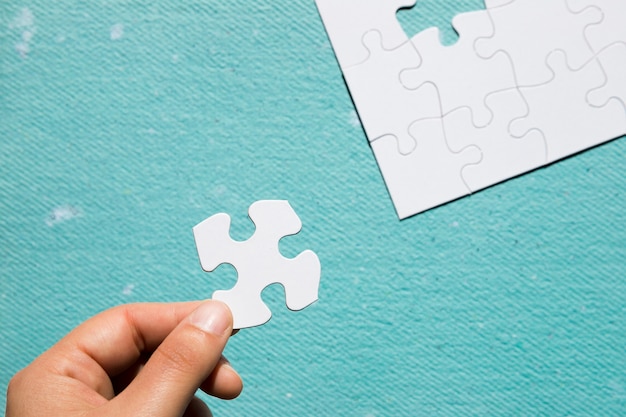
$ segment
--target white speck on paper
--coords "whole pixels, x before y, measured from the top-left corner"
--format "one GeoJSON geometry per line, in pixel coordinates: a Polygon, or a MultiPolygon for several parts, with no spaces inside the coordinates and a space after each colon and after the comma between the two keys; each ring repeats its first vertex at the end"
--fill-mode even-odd
{"type": "Polygon", "coordinates": [[[127,284],[122,291],[122,294],[127,296],[131,295],[135,287],[135,284],[127,284]]]}
{"type": "Polygon", "coordinates": [[[179,56],[178,54],[173,54],[175,55],[172,55],[171,60],[174,64],[175,63],[179,62],[179,56]]]}
{"type": "Polygon", "coordinates": [[[124,25],[120,23],[116,24],[114,24],[110,29],[110,39],[114,41],[118,40],[122,38],[124,34],[124,25]]]}
{"type": "Polygon", "coordinates": [[[26,58],[31,49],[31,42],[36,31],[35,24],[35,19],[31,10],[27,7],[23,7],[18,13],[9,25],[9,30],[14,30],[19,32],[19,39],[14,46],[16,50],[22,58],[26,58]]]}
{"type": "Polygon", "coordinates": [[[361,127],[361,123],[357,113],[354,109],[350,113],[349,118],[349,122],[351,126],[356,127],[361,127]]]}
{"type": "Polygon", "coordinates": [[[52,209],[50,213],[47,217],[45,221],[48,226],[51,227],[55,226],[57,224],[70,220],[77,217],[81,215],[80,209],[72,206],[66,205],[64,206],[60,206],[52,209]]]}
{"type": "Polygon", "coordinates": [[[286,393],[286,398],[291,398],[293,397],[292,393],[288,393],[290,392],[286,393]]]}

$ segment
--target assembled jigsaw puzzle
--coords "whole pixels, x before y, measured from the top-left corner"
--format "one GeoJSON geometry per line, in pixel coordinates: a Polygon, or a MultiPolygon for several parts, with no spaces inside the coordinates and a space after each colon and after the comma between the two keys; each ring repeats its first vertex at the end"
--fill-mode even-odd
{"type": "Polygon", "coordinates": [[[459,35],[458,43],[443,47],[437,27],[428,29],[408,38],[395,15],[400,8],[419,7],[419,0],[315,0],[364,128],[399,217],[405,218],[626,134],[626,0],[485,0],[486,9],[457,15],[451,23],[459,35]]]}
{"type": "Polygon", "coordinates": [[[261,200],[252,204],[249,209],[249,216],[257,228],[248,241],[235,241],[230,236],[230,216],[224,213],[215,214],[192,228],[201,266],[205,271],[210,272],[223,263],[231,264],[237,271],[238,281],[231,290],[213,292],[213,299],[222,301],[228,305],[233,315],[235,329],[257,326],[266,323],[271,317],[271,312],[260,296],[263,289],[272,284],[279,283],[284,287],[287,307],[292,310],[301,310],[317,300],[321,271],[320,263],[316,254],[310,250],[305,250],[293,259],[283,257],[279,250],[279,240],[283,237],[296,234],[301,231],[302,223],[289,203],[283,200],[261,200]]]}

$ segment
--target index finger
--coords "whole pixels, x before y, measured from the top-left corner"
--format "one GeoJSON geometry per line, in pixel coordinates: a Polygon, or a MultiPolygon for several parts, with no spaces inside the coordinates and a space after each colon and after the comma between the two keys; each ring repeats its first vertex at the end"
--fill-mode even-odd
{"type": "MultiPolygon", "coordinates": [[[[83,354],[92,359],[110,376],[114,376],[120,373],[136,362],[143,352],[153,352],[159,345],[183,319],[199,306],[201,301],[176,303],[142,303],[123,305],[104,311],[81,324],[65,337],[47,353],[53,356],[61,355],[63,357],[71,356],[76,353],[83,354]]],[[[85,363],[78,357],[74,364],[85,363]]],[[[76,373],[71,371],[72,376],[76,377],[76,373]]]]}

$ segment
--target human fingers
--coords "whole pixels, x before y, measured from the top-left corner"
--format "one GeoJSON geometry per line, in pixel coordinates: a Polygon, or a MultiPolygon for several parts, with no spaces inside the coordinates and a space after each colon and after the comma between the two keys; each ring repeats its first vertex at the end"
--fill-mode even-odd
{"type": "Polygon", "coordinates": [[[29,368],[47,369],[47,372],[76,380],[107,399],[111,399],[115,394],[110,380],[134,365],[141,356],[154,350],[176,326],[196,308],[201,301],[180,303],[141,303],[124,305],[107,310],[85,321],[38,358],[29,368]]]}
{"type": "Polygon", "coordinates": [[[203,303],[187,317],[171,332],[154,352],[146,364],[133,381],[126,389],[108,403],[106,407],[111,415],[129,415],[163,417],[180,416],[190,403],[196,391],[204,381],[208,379],[222,358],[222,351],[232,331],[232,314],[226,305],[218,301],[208,301],[203,303]]]}
{"type": "Polygon", "coordinates": [[[156,349],[161,343],[179,324],[185,318],[200,305],[201,301],[178,303],[141,303],[118,306],[98,314],[77,327],[51,349],[42,356],[67,356],[74,352],[85,355],[93,360],[108,376],[115,376],[126,370],[138,360],[142,354],[149,353],[156,349]]]}
{"type": "Polygon", "coordinates": [[[237,372],[232,367],[226,358],[222,356],[222,357],[209,377],[201,384],[200,389],[201,389],[208,394],[223,399],[232,399],[237,397],[241,392],[243,388],[243,383],[241,378],[237,372]]]}
{"type": "MultiPolygon", "coordinates": [[[[86,321],[39,357],[12,379],[9,402],[12,409],[35,410],[33,415],[41,415],[40,411],[48,410],[50,415],[62,415],[64,407],[75,409],[87,409],[100,407],[116,395],[110,379],[137,362],[143,352],[154,350],[171,331],[201,303],[199,301],[189,303],[157,304],[135,304],[123,306],[108,310],[86,321]]],[[[31,415],[24,411],[15,415],[31,415]]]]}
{"type": "MultiPolygon", "coordinates": [[[[232,399],[237,397],[241,392],[243,388],[243,383],[240,376],[232,367],[227,359],[222,356],[211,375],[201,384],[200,388],[206,393],[222,399],[232,399]]],[[[124,390],[135,378],[143,368],[148,359],[142,357],[138,362],[121,374],[114,378],[113,383],[113,387],[115,394],[124,390]]]]}
{"type": "Polygon", "coordinates": [[[210,410],[208,406],[199,398],[194,396],[190,402],[182,417],[212,417],[213,415],[210,410]]]}

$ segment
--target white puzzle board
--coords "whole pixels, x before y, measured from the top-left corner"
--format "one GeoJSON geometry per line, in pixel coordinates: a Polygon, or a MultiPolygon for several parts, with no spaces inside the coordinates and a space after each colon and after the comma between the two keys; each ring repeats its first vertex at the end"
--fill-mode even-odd
{"type": "Polygon", "coordinates": [[[398,9],[414,5],[417,0],[315,0],[359,115],[399,217],[408,217],[626,134],[626,0],[485,0],[486,9],[457,15],[451,23],[459,35],[458,43],[443,47],[437,27],[428,29],[408,38],[396,17],[398,9]]]}

